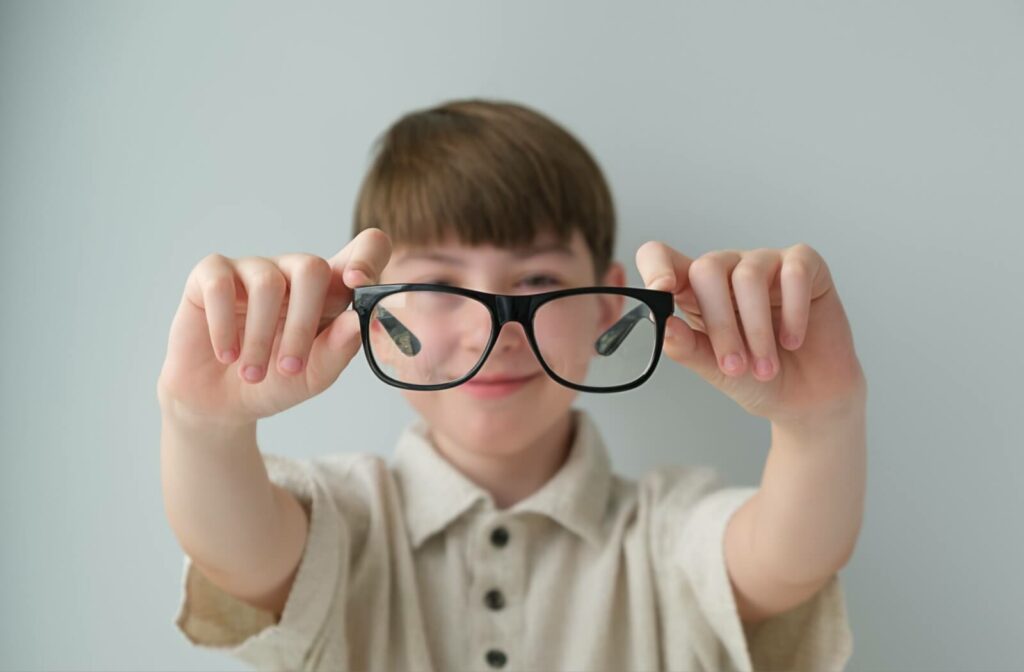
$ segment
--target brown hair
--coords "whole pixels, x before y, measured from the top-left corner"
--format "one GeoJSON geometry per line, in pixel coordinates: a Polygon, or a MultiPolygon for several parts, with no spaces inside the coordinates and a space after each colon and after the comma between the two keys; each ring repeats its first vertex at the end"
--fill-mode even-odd
{"type": "Polygon", "coordinates": [[[474,99],[449,102],[432,108],[414,111],[398,119],[374,144],[375,156],[361,186],[354,213],[353,236],[372,226],[387,232],[395,245],[418,247],[441,242],[451,232],[463,244],[471,246],[489,243],[501,248],[527,247],[543,229],[550,231],[564,244],[574,229],[580,230],[593,256],[597,280],[601,278],[611,262],[615,240],[615,216],[611,194],[598,164],[582,144],[565,129],[538,112],[519,104],[474,99]]]}

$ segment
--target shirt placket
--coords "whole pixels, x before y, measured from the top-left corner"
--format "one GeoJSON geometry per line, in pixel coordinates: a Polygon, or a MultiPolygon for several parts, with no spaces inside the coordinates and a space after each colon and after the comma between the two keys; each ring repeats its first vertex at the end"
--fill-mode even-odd
{"type": "Polygon", "coordinates": [[[522,669],[524,652],[522,644],[525,591],[526,528],[522,521],[501,511],[491,511],[481,515],[472,528],[470,556],[472,560],[469,613],[465,615],[469,632],[468,669],[502,670],[522,669]]]}

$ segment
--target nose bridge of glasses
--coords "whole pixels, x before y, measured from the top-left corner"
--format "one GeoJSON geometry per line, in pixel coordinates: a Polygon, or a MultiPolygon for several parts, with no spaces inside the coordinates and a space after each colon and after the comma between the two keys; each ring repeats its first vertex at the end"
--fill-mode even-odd
{"type": "Polygon", "coordinates": [[[500,295],[496,297],[496,305],[499,331],[508,322],[519,322],[525,330],[529,327],[529,318],[531,301],[531,297],[527,295],[518,296],[510,295],[500,295]]]}

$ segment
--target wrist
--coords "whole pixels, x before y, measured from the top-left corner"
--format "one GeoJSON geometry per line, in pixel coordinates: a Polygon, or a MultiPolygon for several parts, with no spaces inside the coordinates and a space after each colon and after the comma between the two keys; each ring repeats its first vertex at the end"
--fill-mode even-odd
{"type": "Polygon", "coordinates": [[[160,405],[162,421],[165,428],[183,434],[213,438],[218,437],[228,438],[253,434],[257,423],[257,419],[250,419],[200,413],[171,398],[160,398],[160,405]]]}
{"type": "Polygon", "coordinates": [[[845,399],[817,412],[798,417],[793,417],[780,420],[773,420],[771,424],[773,432],[778,432],[790,435],[819,435],[824,432],[836,431],[855,425],[865,424],[866,418],[866,394],[862,393],[855,396],[845,399]]]}

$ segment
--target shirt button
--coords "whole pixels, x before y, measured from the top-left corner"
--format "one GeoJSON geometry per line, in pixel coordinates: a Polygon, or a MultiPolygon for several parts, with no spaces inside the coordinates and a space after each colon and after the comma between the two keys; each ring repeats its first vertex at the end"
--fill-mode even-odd
{"type": "Polygon", "coordinates": [[[506,664],[507,660],[506,654],[499,650],[494,649],[487,651],[486,658],[487,663],[492,667],[497,668],[501,668],[506,664]]]}
{"type": "Polygon", "coordinates": [[[502,527],[498,527],[491,533],[491,541],[494,546],[499,547],[503,547],[509,542],[509,534],[506,528],[502,527]]]}
{"type": "Polygon", "coordinates": [[[501,610],[505,605],[505,600],[503,595],[499,590],[491,589],[485,595],[485,603],[491,610],[501,610]]]}

